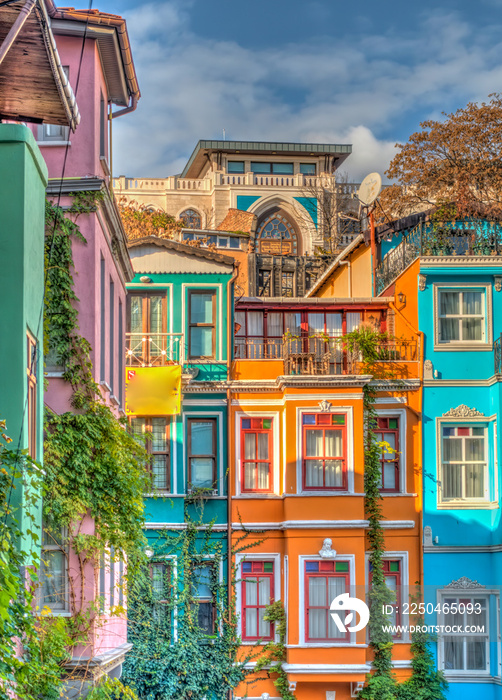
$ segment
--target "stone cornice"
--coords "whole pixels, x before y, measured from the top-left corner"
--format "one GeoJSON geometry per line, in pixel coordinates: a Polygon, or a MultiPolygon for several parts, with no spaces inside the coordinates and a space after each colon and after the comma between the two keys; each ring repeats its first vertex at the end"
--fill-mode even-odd
{"type": "Polygon", "coordinates": [[[462,255],[464,256],[420,256],[420,264],[421,268],[432,267],[456,266],[465,267],[481,266],[484,267],[502,267],[502,256],[462,255]]]}

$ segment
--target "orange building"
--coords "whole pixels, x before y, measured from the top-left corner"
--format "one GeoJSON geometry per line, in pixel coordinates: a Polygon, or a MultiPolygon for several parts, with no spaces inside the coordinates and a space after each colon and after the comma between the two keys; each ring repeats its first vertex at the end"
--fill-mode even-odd
{"type": "MultiPolygon", "coordinates": [[[[345,592],[364,601],[370,577],[364,501],[363,387],[373,381],[377,389],[378,437],[395,446],[396,452],[382,455],[382,487],[386,552],[385,567],[388,586],[396,591],[398,599],[408,596],[407,587],[420,579],[420,430],[420,342],[411,322],[405,320],[392,297],[347,296],[348,279],[338,282],[345,285],[344,294],[324,296],[324,290],[351,271],[337,259],[326,273],[314,299],[241,298],[236,304],[235,360],[232,367],[229,450],[232,534],[235,545],[246,529],[245,551],[236,553],[237,579],[235,594],[244,655],[256,644],[277,638],[275,629],[263,619],[265,606],[273,600],[282,600],[287,615],[286,652],[283,668],[298,700],[341,700],[356,697],[372,664],[366,629],[353,633],[338,628],[329,612],[330,602],[338,595],[345,592]],[[367,322],[400,338],[381,347],[382,363],[392,367],[393,379],[377,380],[362,372],[358,353],[348,352],[342,336],[367,322]]],[[[235,698],[280,698],[272,678],[236,688],[235,698]]],[[[408,676],[411,658],[409,637],[402,634],[395,638],[393,661],[397,677],[408,676]]],[[[407,620],[397,617],[396,623],[406,624],[407,620]]]]}

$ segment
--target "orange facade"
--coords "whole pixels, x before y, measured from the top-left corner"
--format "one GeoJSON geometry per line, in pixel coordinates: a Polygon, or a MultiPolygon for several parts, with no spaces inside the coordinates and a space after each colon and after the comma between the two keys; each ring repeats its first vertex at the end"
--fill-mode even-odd
{"type": "MultiPolygon", "coordinates": [[[[382,368],[392,368],[392,379],[379,379],[376,405],[382,441],[395,441],[396,453],[382,467],[384,526],[389,585],[407,598],[406,588],[421,580],[420,561],[420,438],[419,339],[388,299],[358,299],[357,311],[352,299],[313,300],[310,310],[306,299],[255,306],[243,299],[235,306],[240,326],[245,322],[246,334],[232,368],[230,419],[230,464],[231,514],[237,569],[236,600],[244,655],[262,639],[275,639],[275,631],[262,619],[264,605],[275,599],[283,601],[287,617],[286,661],[282,664],[298,700],[327,700],[335,690],[337,700],[356,696],[357,686],[370,670],[371,657],[366,629],[353,633],[337,629],[327,610],[332,598],[343,592],[364,600],[370,576],[368,569],[364,487],[363,387],[374,378],[363,374],[358,358],[350,358],[337,339],[334,352],[324,360],[312,343],[319,342],[311,327],[324,314],[325,328],[337,325],[346,332],[372,315],[383,329],[392,322],[401,339],[382,360],[382,368]],[[258,335],[277,326],[278,313],[287,305],[285,320],[296,319],[295,341],[286,341],[291,329],[282,328],[285,340],[279,344],[258,335]],[[259,312],[263,312],[266,320],[260,324],[259,312]]],[[[410,674],[410,639],[403,634],[395,643],[393,654],[396,675],[401,678],[410,674]]],[[[261,698],[264,692],[275,698],[280,697],[272,678],[236,688],[235,697],[261,698]]]]}

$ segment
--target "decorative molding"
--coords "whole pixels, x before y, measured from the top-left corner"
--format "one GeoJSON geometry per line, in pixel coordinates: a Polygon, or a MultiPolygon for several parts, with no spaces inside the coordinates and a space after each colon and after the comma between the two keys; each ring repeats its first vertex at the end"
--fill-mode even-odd
{"type": "Polygon", "coordinates": [[[499,292],[502,291],[502,276],[496,275],[494,277],[494,285],[495,291],[499,292]]]}
{"type": "Polygon", "coordinates": [[[473,266],[492,267],[500,267],[502,264],[502,256],[478,256],[471,255],[467,256],[421,256],[421,267],[444,267],[459,266],[469,268],[473,266]]]}
{"type": "Polygon", "coordinates": [[[420,291],[424,291],[426,287],[426,284],[427,276],[423,274],[419,274],[418,279],[419,292],[420,291]]]}
{"type": "Polygon", "coordinates": [[[332,402],[325,400],[319,401],[319,406],[321,410],[321,412],[329,412],[332,406],[332,402]]]}
{"type": "Polygon", "coordinates": [[[449,590],[453,589],[457,590],[478,589],[484,589],[487,587],[481,584],[474,580],[474,581],[464,576],[457,580],[452,582],[445,586],[445,590],[449,590]]]}
{"type": "Polygon", "coordinates": [[[423,541],[424,547],[431,547],[433,546],[432,533],[432,529],[429,525],[424,527],[423,536],[423,541]]]}
{"type": "Polygon", "coordinates": [[[423,376],[424,380],[432,380],[434,379],[433,374],[433,364],[431,360],[425,360],[424,363],[424,372],[423,376]]]}
{"type": "Polygon", "coordinates": [[[321,558],[326,559],[336,559],[336,550],[332,550],[332,540],[329,538],[325,538],[322,545],[321,550],[319,550],[319,554],[321,558]]]}
{"type": "Polygon", "coordinates": [[[477,417],[482,417],[485,415],[483,413],[476,410],[470,408],[464,404],[460,404],[457,408],[453,408],[446,412],[441,415],[444,417],[464,418],[477,417]]]}

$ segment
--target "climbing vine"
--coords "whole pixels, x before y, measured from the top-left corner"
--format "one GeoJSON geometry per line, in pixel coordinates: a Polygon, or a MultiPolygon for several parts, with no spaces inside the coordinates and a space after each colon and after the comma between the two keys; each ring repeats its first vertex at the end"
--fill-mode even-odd
{"type": "Polygon", "coordinates": [[[277,673],[277,677],[273,682],[279,693],[282,700],[295,700],[296,696],[289,688],[289,683],[287,675],[282,666],[287,657],[286,648],[287,617],[282,601],[276,601],[267,606],[263,619],[274,625],[274,632],[279,637],[279,641],[271,641],[266,644],[260,657],[255,666],[255,674],[266,668],[269,676],[277,673]]]}

